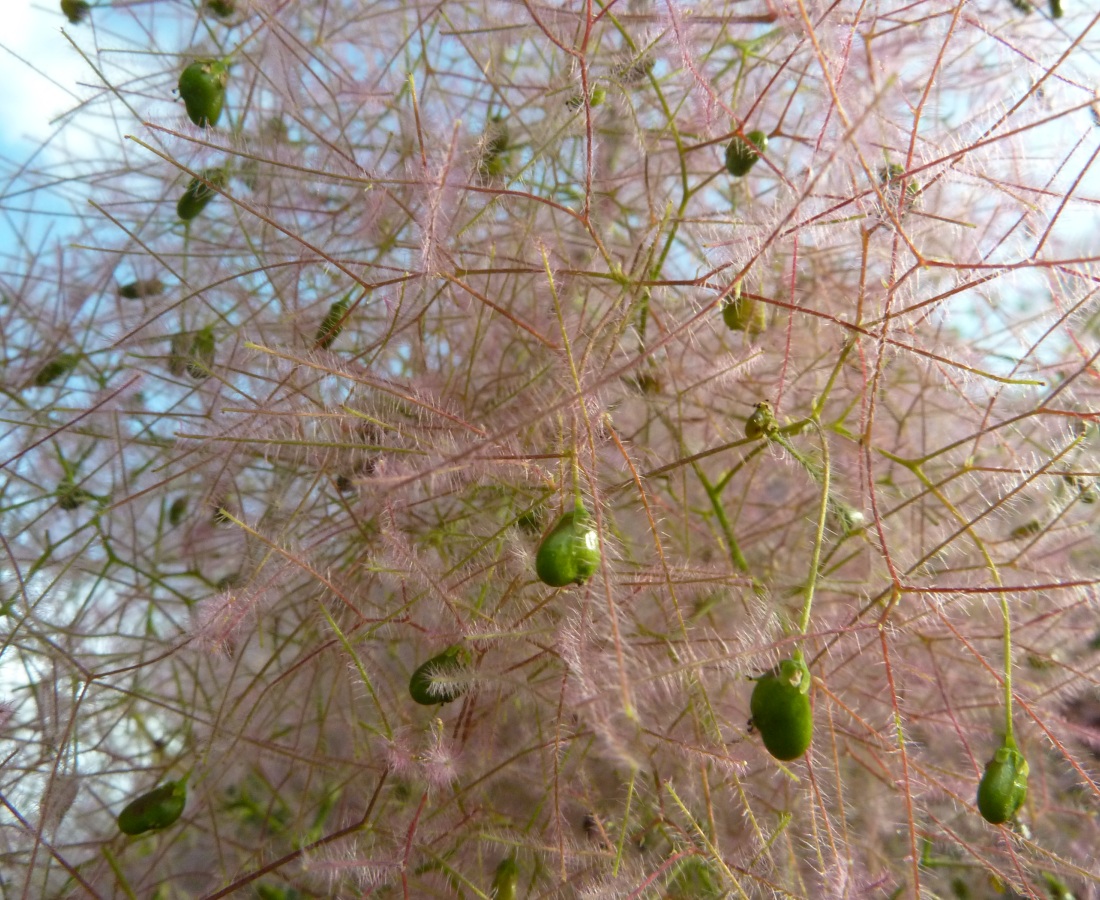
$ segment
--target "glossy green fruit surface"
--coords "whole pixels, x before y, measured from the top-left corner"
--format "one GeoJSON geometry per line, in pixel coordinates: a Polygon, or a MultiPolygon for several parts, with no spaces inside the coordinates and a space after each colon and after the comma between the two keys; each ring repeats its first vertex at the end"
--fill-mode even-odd
{"type": "Polygon", "coordinates": [[[228,77],[228,70],[222,62],[215,60],[198,60],[187,66],[180,75],[178,86],[179,95],[184,102],[189,117],[193,123],[201,127],[211,126],[217,123],[223,108],[228,77]]]}
{"type": "Polygon", "coordinates": [[[1029,768],[1027,761],[1014,746],[1006,744],[997,750],[987,765],[978,787],[977,804],[981,815],[991,824],[1000,824],[1012,818],[1026,799],[1029,768]]]}
{"type": "Polygon", "coordinates": [[[758,680],[751,697],[750,706],[753,725],[760,734],[766,748],[774,758],[785,761],[797,759],[805,753],[812,741],[813,723],[812,709],[808,695],[811,677],[805,662],[799,657],[783,661],[777,669],[763,676],[758,680]]]}
{"type": "Polygon", "coordinates": [[[744,139],[736,135],[727,146],[725,160],[727,172],[736,177],[741,177],[747,174],[760,158],[760,153],[766,151],[768,141],[765,133],[756,129],[748,133],[744,139]]]}
{"type": "Polygon", "coordinates": [[[148,831],[166,828],[176,822],[181,815],[186,804],[186,779],[179,781],[170,781],[139,797],[129,803],[118,815],[118,827],[124,834],[135,835],[148,831]]]}
{"type": "Polygon", "coordinates": [[[235,5],[234,0],[206,0],[205,7],[215,15],[221,18],[227,18],[233,15],[235,11],[235,5]]]}
{"type": "Polygon", "coordinates": [[[446,683],[452,679],[461,676],[470,663],[469,651],[461,645],[452,645],[442,652],[423,663],[414,671],[410,679],[409,690],[413,700],[422,705],[435,705],[454,701],[466,691],[466,685],[459,683],[446,683]]]}
{"type": "Polygon", "coordinates": [[[490,896],[496,900],[516,900],[517,895],[519,872],[518,866],[513,858],[509,857],[501,861],[495,872],[490,896]]]}
{"type": "Polygon", "coordinates": [[[539,546],[536,557],[536,573],[541,581],[550,586],[559,587],[571,584],[582,584],[596,571],[600,561],[599,538],[584,507],[578,499],[574,510],[564,513],[539,546]]]}
{"type": "Polygon", "coordinates": [[[198,216],[217,193],[206,182],[220,186],[224,185],[224,174],[221,169],[204,170],[202,174],[204,180],[198,178],[192,179],[188,187],[177,203],[177,214],[181,220],[189,221],[198,216]]]}

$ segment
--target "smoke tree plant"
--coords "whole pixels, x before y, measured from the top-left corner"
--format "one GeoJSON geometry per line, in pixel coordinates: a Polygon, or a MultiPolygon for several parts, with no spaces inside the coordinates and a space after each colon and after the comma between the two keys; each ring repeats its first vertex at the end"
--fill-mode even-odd
{"type": "Polygon", "coordinates": [[[351,0],[91,3],[76,27],[57,6],[35,7],[63,52],[87,65],[70,107],[32,154],[3,158],[0,348],[4,352],[0,564],[0,892],[5,897],[583,897],[1004,897],[1093,896],[1099,889],[1100,579],[1100,307],[1097,302],[1099,18],[1086,3],[1067,4],[1060,18],[1004,0],[809,4],[808,0],[372,3],[351,0]],[[119,832],[119,813],[186,772],[186,794],[133,837],[119,832]],[[736,177],[726,168],[728,147],[764,126],[767,148],[736,177]],[[540,545],[570,508],[578,527],[556,533],[560,574],[539,578],[540,545]],[[201,78],[201,97],[174,94],[188,65],[232,60],[201,78]],[[777,726],[764,693],[782,693],[794,716],[777,726]]]}

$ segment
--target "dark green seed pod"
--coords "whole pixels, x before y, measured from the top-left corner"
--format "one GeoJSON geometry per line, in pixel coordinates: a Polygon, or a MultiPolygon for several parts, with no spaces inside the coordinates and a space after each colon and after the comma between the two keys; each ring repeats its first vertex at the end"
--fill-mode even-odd
{"type": "Polygon", "coordinates": [[[94,495],[75,484],[71,479],[66,478],[58,486],[55,493],[58,498],[58,506],[65,511],[71,511],[75,510],[88,501],[97,499],[94,495]]]}
{"type": "Polygon", "coordinates": [[[1000,824],[1012,818],[1026,799],[1029,768],[1027,761],[1014,745],[1006,742],[994,755],[985,768],[977,793],[977,805],[982,817],[992,824],[1000,824]]]}
{"type": "Polygon", "coordinates": [[[175,823],[180,817],[186,805],[186,779],[179,781],[170,781],[139,797],[129,803],[118,815],[118,827],[125,835],[138,835],[147,831],[163,829],[175,823]]]}
{"type": "Polygon", "coordinates": [[[193,179],[186,190],[177,203],[177,215],[181,220],[189,221],[199,215],[217,193],[210,185],[224,186],[225,181],[224,172],[220,169],[210,169],[201,173],[202,177],[193,179]]]}
{"type": "Polygon", "coordinates": [[[168,514],[169,523],[173,526],[178,526],[186,514],[188,502],[186,496],[182,496],[176,498],[169,507],[168,514]]]}
{"type": "Polygon", "coordinates": [[[207,9],[215,15],[221,18],[230,18],[235,12],[235,5],[234,0],[206,0],[205,7],[207,9]]]}
{"type": "Polygon", "coordinates": [[[1055,19],[1063,17],[1063,12],[1061,2],[1061,0],[1050,0],[1050,5],[1051,17],[1055,19]]]}
{"type": "Polygon", "coordinates": [[[732,331],[743,331],[750,335],[755,335],[764,331],[767,325],[767,305],[746,295],[741,295],[729,302],[724,304],[722,308],[723,321],[728,329],[732,331]]]}
{"type": "Polygon", "coordinates": [[[490,895],[495,900],[516,900],[518,887],[519,871],[518,866],[513,857],[507,857],[500,862],[495,872],[490,895]]]}
{"type": "Polygon", "coordinates": [[[486,181],[502,176],[505,172],[509,161],[510,135],[502,116],[494,115],[490,119],[486,129],[484,148],[478,164],[478,172],[481,179],[486,181]]]}
{"type": "Polygon", "coordinates": [[[315,336],[315,342],[321,349],[328,349],[342,331],[347,312],[350,306],[351,296],[350,293],[342,299],[333,303],[321,324],[315,336]]]}
{"type": "Polygon", "coordinates": [[[600,562],[600,554],[598,534],[591,526],[591,520],[581,501],[577,499],[574,510],[563,514],[550,532],[542,541],[536,554],[536,572],[540,580],[549,586],[560,587],[572,584],[583,584],[596,570],[600,562]]]}
{"type": "Polygon", "coordinates": [[[138,280],[118,287],[118,295],[125,299],[139,299],[160,295],[164,290],[166,285],[158,279],[152,279],[138,280]]]}
{"type": "Polygon", "coordinates": [[[211,126],[217,123],[223,108],[228,77],[228,71],[224,63],[217,60],[197,60],[186,67],[181,74],[178,83],[178,91],[185,104],[188,116],[193,123],[201,127],[211,126]]]}
{"type": "Polygon", "coordinates": [[[190,342],[188,334],[181,332],[171,336],[169,353],[167,359],[167,368],[171,374],[178,377],[183,375],[186,370],[190,342]]]}
{"type": "Polygon", "coordinates": [[[35,386],[43,387],[50,384],[74,370],[82,358],[80,353],[63,353],[46,363],[37,373],[33,382],[35,386]]]}
{"type": "Polygon", "coordinates": [[[84,0],[60,0],[60,8],[63,13],[71,24],[78,24],[84,20],[90,11],[90,5],[84,0]]]}
{"type": "Polygon", "coordinates": [[[680,861],[672,878],[668,884],[666,896],[667,900],[720,900],[725,894],[720,881],[716,878],[711,865],[705,860],[695,855],[680,861]]]}
{"type": "Polygon", "coordinates": [[[216,346],[212,327],[208,326],[196,333],[191,342],[189,359],[186,365],[186,371],[191,378],[198,380],[208,377],[215,358],[216,346]]]}
{"type": "Polygon", "coordinates": [[[808,695],[811,679],[810,673],[800,654],[796,654],[795,658],[784,660],[777,669],[763,676],[758,680],[751,696],[750,706],[753,725],[760,734],[766,748],[774,758],[785,761],[797,759],[805,753],[812,741],[813,723],[812,709],[808,695]]]}
{"type": "Polygon", "coordinates": [[[761,153],[766,151],[768,140],[765,133],[758,130],[750,131],[744,138],[736,136],[732,139],[726,150],[725,163],[727,171],[735,177],[742,177],[750,171],[759,159],[761,153]]]}
{"type": "Polygon", "coordinates": [[[409,686],[410,694],[417,703],[428,706],[451,702],[463,694],[467,687],[460,683],[446,683],[462,675],[470,663],[470,652],[462,645],[453,645],[419,666],[411,676],[409,686]]]}
{"type": "Polygon", "coordinates": [[[749,439],[756,439],[774,434],[779,428],[769,401],[762,401],[754,405],[754,411],[746,422],[745,433],[749,439]]]}

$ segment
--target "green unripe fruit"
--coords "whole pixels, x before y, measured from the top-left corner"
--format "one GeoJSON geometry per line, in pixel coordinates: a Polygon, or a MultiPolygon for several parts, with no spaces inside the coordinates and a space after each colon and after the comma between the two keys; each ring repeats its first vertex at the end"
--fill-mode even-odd
{"type": "Polygon", "coordinates": [[[215,357],[216,344],[212,327],[207,326],[194,335],[190,349],[190,357],[186,365],[186,370],[191,379],[202,380],[209,376],[215,357]]]}
{"type": "Polygon", "coordinates": [[[127,299],[140,299],[158,295],[164,291],[166,285],[158,279],[152,279],[138,280],[118,287],[118,296],[127,299]]]}
{"type": "Polygon", "coordinates": [[[176,498],[172,503],[168,511],[168,517],[169,523],[173,526],[178,526],[186,515],[188,502],[186,496],[182,496],[176,498]]]}
{"type": "Polygon", "coordinates": [[[519,872],[518,866],[513,858],[509,857],[501,861],[495,872],[490,896],[496,900],[516,900],[517,895],[519,872]]]}
{"type": "Polygon", "coordinates": [[[185,104],[188,116],[194,124],[203,127],[215,125],[222,112],[228,75],[228,70],[222,62],[215,60],[199,60],[188,65],[181,73],[178,84],[178,91],[185,104]]]}
{"type": "Polygon", "coordinates": [[[426,661],[415,670],[410,679],[409,690],[413,700],[420,704],[429,706],[451,702],[463,694],[467,687],[463,684],[449,683],[445,681],[462,675],[469,665],[470,661],[469,651],[461,645],[452,645],[439,654],[426,661]]]}
{"type": "Polygon", "coordinates": [[[88,14],[90,10],[90,5],[84,0],[60,0],[60,8],[63,13],[71,24],[79,24],[88,14]]]}
{"type": "Polygon", "coordinates": [[[80,353],[63,353],[46,363],[37,373],[34,379],[34,385],[40,387],[47,386],[63,376],[67,375],[76,368],[82,358],[80,353]]]}
{"type": "Polygon", "coordinates": [[[186,779],[179,781],[170,781],[143,795],[130,802],[118,815],[118,827],[124,834],[135,835],[148,831],[166,828],[176,822],[181,815],[186,804],[186,779]]]}
{"type": "Polygon", "coordinates": [[[225,182],[224,173],[219,168],[202,172],[202,178],[193,178],[188,187],[177,203],[177,213],[180,220],[189,221],[199,215],[217,192],[205,182],[221,187],[225,182]]]}
{"type": "Polygon", "coordinates": [[[215,15],[221,18],[227,18],[233,15],[235,11],[235,5],[234,0],[206,0],[205,7],[215,15]]]}
{"type": "Polygon", "coordinates": [[[725,895],[720,880],[716,878],[711,866],[707,861],[692,855],[680,863],[674,876],[668,884],[666,896],[669,900],[718,900],[725,895]]]}
{"type": "Polygon", "coordinates": [[[765,133],[758,130],[750,131],[744,138],[736,136],[732,139],[726,150],[725,162],[727,171],[735,177],[742,177],[750,171],[759,159],[761,153],[766,151],[768,140],[765,133]]]}
{"type": "Polygon", "coordinates": [[[813,723],[812,709],[808,695],[811,679],[810,671],[799,653],[795,658],[784,660],[777,669],[761,677],[753,690],[750,706],[753,725],[760,734],[766,748],[774,758],[784,761],[797,759],[805,753],[812,741],[813,723]]]}
{"type": "Polygon", "coordinates": [[[742,295],[723,305],[722,310],[723,321],[728,329],[732,331],[743,331],[752,336],[765,330],[767,323],[767,305],[748,296],[742,295]]]}
{"type": "Polygon", "coordinates": [[[328,349],[342,331],[347,312],[350,306],[351,293],[336,302],[330,307],[315,336],[315,342],[321,349],[328,349]]]}
{"type": "Polygon", "coordinates": [[[986,767],[978,788],[977,805],[982,817],[992,824],[1000,824],[1012,818],[1026,799],[1029,768],[1027,761],[1014,745],[1007,743],[996,751],[986,767]]]}
{"type": "Polygon", "coordinates": [[[600,562],[599,536],[591,524],[591,520],[581,501],[577,500],[574,510],[563,514],[550,532],[542,541],[536,554],[536,574],[541,581],[552,587],[560,587],[572,584],[583,584],[596,570],[600,562]]]}
{"type": "Polygon", "coordinates": [[[769,401],[762,401],[754,405],[754,413],[746,420],[745,433],[749,439],[757,439],[775,434],[779,427],[769,401]]]}

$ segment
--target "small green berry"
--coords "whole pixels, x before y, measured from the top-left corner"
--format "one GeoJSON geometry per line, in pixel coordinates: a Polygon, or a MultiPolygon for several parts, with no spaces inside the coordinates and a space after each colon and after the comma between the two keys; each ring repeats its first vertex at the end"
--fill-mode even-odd
{"type": "Polygon", "coordinates": [[[564,513],[547,536],[541,542],[536,555],[536,572],[540,580],[553,587],[560,587],[572,584],[582,584],[596,571],[600,561],[599,537],[595,529],[591,527],[590,518],[579,498],[574,510],[564,513]]]}
{"type": "Polygon", "coordinates": [[[753,440],[772,435],[779,429],[771,406],[768,401],[761,401],[754,405],[754,411],[746,422],[745,431],[746,437],[753,440]]]}
{"type": "Polygon", "coordinates": [[[513,857],[507,857],[500,862],[495,872],[490,896],[496,900],[516,900],[518,887],[519,869],[513,857]]]}
{"type": "Polygon", "coordinates": [[[1013,743],[1006,742],[994,755],[986,766],[977,791],[977,805],[982,817],[992,824],[1000,824],[1012,818],[1026,799],[1029,768],[1026,760],[1013,743]]]}
{"type": "Polygon", "coordinates": [[[175,823],[180,817],[186,805],[186,779],[179,781],[170,781],[143,795],[130,802],[118,815],[118,827],[125,835],[137,835],[147,831],[163,829],[175,823]]]}
{"type": "Polygon", "coordinates": [[[82,359],[82,355],[78,353],[62,353],[49,361],[38,370],[33,382],[35,386],[44,387],[73,371],[82,359]]]}
{"type": "Polygon", "coordinates": [[[727,171],[735,177],[741,177],[747,174],[760,158],[760,154],[766,151],[768,140],[765,133],[757,129],[748,133],[745,137],[735,136],[730,142],[726,150],[725,162],[727,171]]]}
{"type": "Polygon", "coordinates": [[[758,680],[751,696],[750,706],[753,725],[760,734],[766,749],[775,758],[784,761],[797,759],[805,753],[812,741],[813,725],[812,709],[808,694],[811,682],[811,675],[799,652],[794,658],[783,661],[777,669],[764,675],[758,680]]]}
{"type": "Polygon", "coordinates": [[[125,299],[140,299],[159,295],[165,288],[165,284],[158,279],[137,280],[118,287],[118,295],[125,299]]]}
{"type": "Polygon", "coordinates": [[[60,0],[60,8],[63,13],[71,24],[78,24],[84,20],[90,11],[90,5],[84,0],[60,0]]]}
{"type": "Polygon", "coordinates": [[[470,653],[463,645],[453,645],[420,665],[412,674],[409,685],[410,695],[415,702],[429,706],[451,702],[463,694],[467,687],[461,683],[446,683],[446,681],[461,676],[470,664],[470,653]]]}
{"type": "Polygon", "coordinates": [[[181,74],[178,83],[178,91],[185,104],[188,115],[193,123],[201,127],[216,125],[222,111],[228,79],[228,68],[219,60],[197,60],[186,67],[181,74]]]}
{"type": "Polygon", "coordinates": [[[177,203],[177,216],[184,221],[189,221],[198,216],[217,193],[210,185],[221,187],[225,184],[224,172],[220,169],[209,169],[203,171],[200,178],[192,179],[188,187],[177,203]]]}
{"type": "Polygon", "coordinates": [[[333,303],[318,329],[314,339],[317,346],[323,349],[329,349],[343,329],[347,312],[350,306],[351,295],[349,292],[344,298],[333,303]]]}

